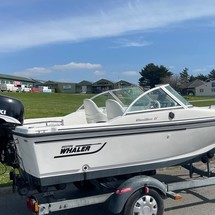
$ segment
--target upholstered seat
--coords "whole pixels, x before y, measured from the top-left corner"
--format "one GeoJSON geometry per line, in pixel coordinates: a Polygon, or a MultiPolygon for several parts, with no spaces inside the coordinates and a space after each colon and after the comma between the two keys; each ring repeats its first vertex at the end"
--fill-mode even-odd
{"type": "Polygon", "coordinates": [[[84,106],[87,122],[89,123],[106,122],[107,120],[107,118],[106,114],[103,113],[94,102],[90,99],[84,99],[84,106]]]}
{"type": "Polygon", "coordinates": [[[124,112],[124,110],[120,103],[115,100],[112,99],[108,99],[106,102],[106,108],[107,116],[108,120],[110,120],[119,116],[122,116],[124,112]]]}

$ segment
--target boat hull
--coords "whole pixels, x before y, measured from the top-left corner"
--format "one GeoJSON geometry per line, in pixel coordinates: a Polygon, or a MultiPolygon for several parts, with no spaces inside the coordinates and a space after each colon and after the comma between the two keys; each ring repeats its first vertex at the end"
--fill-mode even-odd
{"type": "Polygon", "coordinates": [[[16,132],[13,133],[16,144],[18,156],[21,160],[19,161],[21,170],[28,179],[30,184],[41,186],[46,186],[77,181],[94,179],[113,176],[141,172],[176,165],[199,158],[215,148],[215,123],[214,119],[201,119],[195,120],[180,121],[144,124],[116,126],[112,125],[102,125],[94,127],[87,127],[80,129],[70,129],[47,133],[33,134],[27,134],[16,132]]]}

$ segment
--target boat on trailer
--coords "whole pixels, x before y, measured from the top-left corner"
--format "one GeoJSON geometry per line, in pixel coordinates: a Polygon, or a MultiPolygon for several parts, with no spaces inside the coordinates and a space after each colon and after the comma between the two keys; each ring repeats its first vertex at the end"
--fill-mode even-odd
{"type": "MultiPolygon", "coordinates": [[[[107,91],[95,96],[90,99],[84,99],[83,104],[78,110],[63,117],[58,117],[34,119],[25,120],[24,123],[14,115],[9,116],[1,115],[2,125],[12,124],[1,149],[0,150],[3,163],[9,163],[13,166],[18,167],[22,180],[31,187],[45,187],[83,181],[140,173],[153,170],[160,168],[189,163],[213,157],[215,148],[215,110],[207,108],[202,108],[194,107],[173,89],[168,85],[162,85],[146,91],[144,91],[138,87],[117,89],[107,91]]],[[[20,115],[23,115],[23,108],[20,108],[20,115]]]]}

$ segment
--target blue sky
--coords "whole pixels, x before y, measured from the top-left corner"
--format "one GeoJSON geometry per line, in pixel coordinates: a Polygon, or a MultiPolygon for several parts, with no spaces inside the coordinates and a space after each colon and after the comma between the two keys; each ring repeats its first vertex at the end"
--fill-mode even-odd
{"type": "Polygon", "coordinates": [[[123,79],[133,83],[138,83],[140,70],[147,64],[152,63],[168,67],[173,73],[178,74],[186,67],[192,75],[207,74],[215,67],[215,0],[209,0],[95,0],[13,0],[13,1],[0,1],[0,74],[16,75],[43,80],[49,80],[67,82],[79,82],[83,80],[94,81],[104,78],[114,81],[123,79]]]}

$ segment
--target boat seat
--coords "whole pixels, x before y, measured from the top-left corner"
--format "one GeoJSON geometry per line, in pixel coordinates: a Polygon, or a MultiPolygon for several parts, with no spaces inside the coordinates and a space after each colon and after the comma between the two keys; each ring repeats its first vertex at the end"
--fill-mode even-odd
{"type": "Polygon", "coordinates": [[[119,116],[122,116],[124,112],[124,110],[120,103],[115,100],[112,99],[108,99],[106,102],[106,108],[107,116],[108,120],[110,120],[119,116]]]}
{"type": "Polygon", "coordinates": [[[83,103],[84,103],[85,114],[86,116],[87,123],[92,123],[105,122],[107,121],[107,117],[106,114],[103,113],[94,102],[90,99],[84,99],[83,103]]]}

